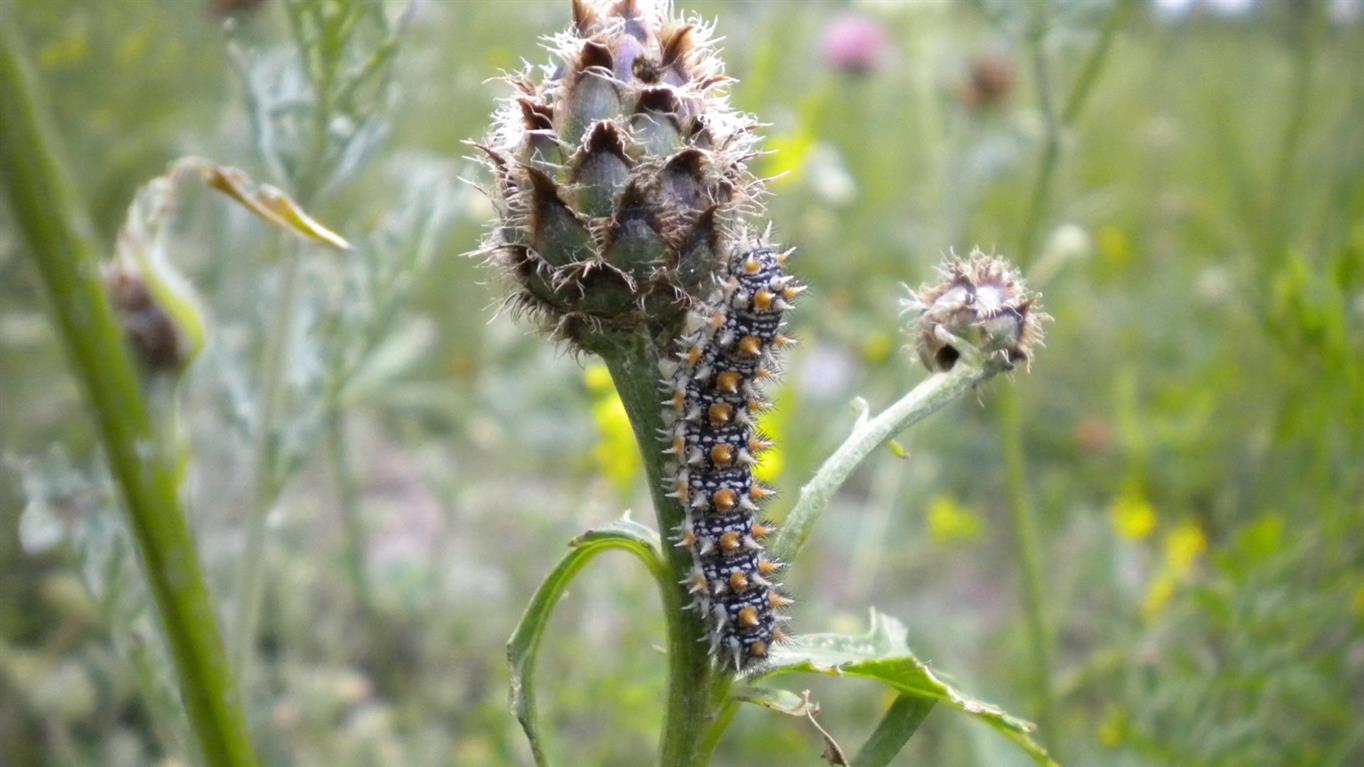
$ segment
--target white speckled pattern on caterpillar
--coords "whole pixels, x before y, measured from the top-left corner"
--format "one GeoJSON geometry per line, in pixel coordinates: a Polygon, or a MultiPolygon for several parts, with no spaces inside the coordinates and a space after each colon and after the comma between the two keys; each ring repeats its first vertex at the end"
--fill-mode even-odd
{"type": "Polygon", "coordinates": [[[759,518],[761,501],[773,493],[754,479],[752,469],[758,454],[769,445],[755,427],[756,417],[770,405],[761,390],[777,373],[776,355],[795,341],[783,334],[783,312],[804,289],[782,271],[787,254],[761,244],[732,257],[709,300],[689,313],[676,358],[664,364],[665,416],[670,422],[668,452],[674,457],[669,489],[686,511],[686,520],[675,532],[675,543],[690,550],[695,564],[686,584],[695,598],[691,605],[706,617],[710,650],[719,665],[739,672],[763,661],[773,643],[785,638],[778,625],[786,619],[777,612],[792,603],[771,580],[782,565],[765,555],[762,542],[774,529],[759,518]]]}

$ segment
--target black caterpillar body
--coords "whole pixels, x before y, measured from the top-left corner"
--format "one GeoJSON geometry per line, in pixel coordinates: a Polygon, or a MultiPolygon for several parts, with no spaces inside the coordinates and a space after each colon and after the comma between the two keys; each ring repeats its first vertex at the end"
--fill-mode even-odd
{"type": "Polygon", "coordinates": [[[677,544],[690,550],[695,566],[686,583],[694,597],[692,605],[706,617],[711,654],[719,665],[740,672],[764,660],[773,643],[783,639],[778,611],[792,602],[771,581],[781,565],[764,554],[763,542],[775,529],[760,519],[760,502],[773,493],[754,479],[752,469],[758,454],[770,444],[756,431],[755,420],[770,404],[763,395],[763,386],[777,375],[777,353],[795,342],[783,334],[783,312],[804,289],[782,271],[787,254],[760,245],[732,257],[713,295],[689,315],[676,360],[664,364],[665,416],[671,423],[667,436],[673,461],[669,490],[686,511],[685,522],[675,531],[677,544]]]}

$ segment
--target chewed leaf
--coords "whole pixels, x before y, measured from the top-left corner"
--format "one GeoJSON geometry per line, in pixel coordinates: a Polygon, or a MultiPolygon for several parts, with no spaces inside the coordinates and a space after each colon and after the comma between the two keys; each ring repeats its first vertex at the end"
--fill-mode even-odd
{"type": "Polygon", "coordinates": [[[1009,737],[1043,767],[1059,767],[1044,748],[1031,737],[1036,725],[1009,714],[996,706],[970,698],[941,679],[908,649],[905,626],[897,620],[872,610],[869,633],[859,637],[836,634],[815,634],[799,636],[772,649],[766,675],[799,672],[863,677],[877,680],[903,694],[936,700],[982,721],[1009,737]]]}
{"type": "Polygon", "coordinates": [[[785,689],[748,686],[734,692],[733,697],[737,700],[757,705],[794,717],[807,719],[822,737],[824,747],[822,758],[832,765],[841,765],[845,767],[850,764],[842,748],[827,730],[815,718],[820,711],[819,704],[811,699],[809,690],[805,690],[799,695],[785,689]]]}
{"type": "Polygon", "coordinates": [[[766,708],[795,717],[805,717],[813,706],[817,711],[817,704],[811,701],[807,695],[802,696],[785,689],[747,686],[735,691],[732,695],[737,700],[766,708]]]}
{"type": "Polygon", "coordinates": [[[549,765],[537,725],[533,683],[534,665],[539,644],[552,612],[574,577],[598,554],[613,549],[625,550],[639,558],[664,588],[673,588],[666,564],[662,558],[659,537],[653,530],[631,520],[627,515],[607,526],[587,531],[570,542],[570,550],[538,588],[508,643],[508,659],[510,667],[510,707],[527,735],[537,767],[549,765]]]}

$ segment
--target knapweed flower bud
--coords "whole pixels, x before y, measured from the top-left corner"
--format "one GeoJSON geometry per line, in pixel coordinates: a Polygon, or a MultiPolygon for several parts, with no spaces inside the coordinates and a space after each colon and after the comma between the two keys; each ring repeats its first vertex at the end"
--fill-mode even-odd
{"type": "Polygon", "coordinates": [[[902,303],[916,352],[925,366],[936,372],[949,371],[963,356],[980,358],[988,375],[1011,370],[1020,362],[1029,365],[1035,348],[1043,343],[1041,322],[1051,318],[1040,310],[1039,295],[1028,290],[1020,274],[1003,258],[987,255],[976,249],[968,258],[953,258],[940,267],[941,280],[914,291],[902,303]]]}
{"type": "Polygon", "coordinates": [[[160,289],[146,278],[137,267],[126,262],[117,261],[104,271],[105,281],[126,340],[144,371],[154,374],[179,372],[185,368],[199,352],[204,343],[204,328],[198,310],[186,294],[174,293],[164,286],[160,289]]]}
{"type": "Polygon", "coordinates": [[[968,75],[959,92],[959,97],[963,106],[970,110],[982,112],[998,108],[1005,104],[1014,90],[1016,77],[1014,60],[1001,52],[977,56],[970,61],[968,75]]]}
{"type": "Polygon", "coordinates": [[[752,119],[732,110],[721,90],[727,81],[705,25],[671,17],[668,3],[648,4],[639,0],[574,0],[571,28],[551,39],[550,48],[561,62],[537,78],[530,72],[508,78],[516,91],[495,113],[493,131],[479,148],[495,182],[489,192],[500,216],[481,249],[510,276],[518,289],[511,305],[538,317],[558,336],[585,350],[597,350],[614,331],[664,327],[679,321],[691,298],[707,290],[736,247],[736,222],[761,208],[762,186],[746,166],[757,140],[752,119]]]}

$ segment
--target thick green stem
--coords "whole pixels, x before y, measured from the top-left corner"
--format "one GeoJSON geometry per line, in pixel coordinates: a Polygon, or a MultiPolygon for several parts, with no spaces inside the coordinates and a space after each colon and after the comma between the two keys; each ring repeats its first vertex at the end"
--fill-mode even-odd
{"type": "Polygon", "coordinates": [[[183,701],[206,763],[214,767],[246,767],[257,764],[248,736],[243,711],[222,647],[214,607],[178,496],[175,450],[160,446],[139,383],[138,376],[102,283],[94,245],[73,193],[68,187],[48,139],[52,134],[39,115],[32,78],[23,64],[9,12],[0,7],[0,180],[53,304],[58,329],[93,408],[110,467],[121,488],[129,528],[137,542],[143,566],[175,665],[183,701]]]}
{"type": "Polygon", "coordinates": [[[875,730],[852,760],[852,767],[885,767],[898,755],[933,708],[937,701],[931,698],[901,694],[894,701],[875,730]]]}
{"type": "Polygon", "coordinates": [[[666,496],[662,432],[664,425],[658,389],[660,349],[653,338],[641,333],[621,337],[620,342],[602,353],[630,420],[640,447],[668,567],[674,586],[663,594],[667,624],[668,678],[667,706],[660,748],[660,767],[701,767],[709,757],[702,744],[718,688],[727,687],[728,679],[714,675],[712,663],[701,640],[706,634],[700,614],[682,607],[691,600],[683,584],[693,566],[688,551],[668,544],[668,539],[684,518],[684,510],[676,500],[666,496]]]}

